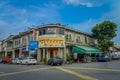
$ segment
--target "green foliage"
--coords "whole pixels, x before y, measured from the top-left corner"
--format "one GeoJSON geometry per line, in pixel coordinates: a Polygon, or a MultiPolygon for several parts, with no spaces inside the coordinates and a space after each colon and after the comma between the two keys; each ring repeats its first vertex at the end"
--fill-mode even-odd
{"type": "Polygon", "coordinates": [[[67,60],[67,61],[71,61],[72,60],[72,56],[67,54],[66,56],[67,60]]]}
{"type": "Polygon", "coordinates": [[[92,33],[93,37],[94,37],[98,39],[98,45],[106,54],[108,52],[109,48],[109,47],[113,46],[114,43],[111,41],[110,40],[114,38],[117,34],[116,33],[117,29],[117,25],[113,22],[109,21],[105,21],[103,22],[99,24],[98,24],[92,28],[93,35],[92,33]]]}
{"type": "Polygon", "coordinates": [[[109,51],[109,47],[114,45],[115,44],[111,41],[107,41],[105,42],[99,42],[98,46],[106,53],[109,51]]]}
{"type": "Polygon", "coordinates": [[[116,36],[117,26],[114,22],[106,21],[105,21],[101,23],[96,25],[96,26],[92,28],[93,36],[99,40],[100,42],[103,41],[110,40],[114,38],[116,36]]]}
{"type": "Polygon", "coordinates": [[[45,58],[47,57],[43,58],[43,62],[47,62],[47,58],[45,58]]]}

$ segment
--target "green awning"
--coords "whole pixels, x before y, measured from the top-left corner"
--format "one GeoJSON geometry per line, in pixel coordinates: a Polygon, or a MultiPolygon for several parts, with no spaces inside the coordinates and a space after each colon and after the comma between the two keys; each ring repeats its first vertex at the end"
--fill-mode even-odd
{"type": "Polygon", "coordinates": [[[75,45],[73,46],[72,47],[72,53],[76,53],[85,54],[90,54],[97,53],[95,54],[103,53],[103,51],[94,47],[88,46],[83,46],[75,45]]]}

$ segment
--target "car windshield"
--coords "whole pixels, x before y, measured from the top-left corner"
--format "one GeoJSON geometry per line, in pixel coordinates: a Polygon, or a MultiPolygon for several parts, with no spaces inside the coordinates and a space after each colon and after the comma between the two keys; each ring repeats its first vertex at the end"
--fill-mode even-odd
{"type": "Polygon", "coordinates": [[[17,58],[20,60],[22,60],[22,58],[17,58]]]}
{"type": "Polygon", "coordinates": [[[57,57],[53,58],[55,60],[61,60],[61,58],[57,58],[59,57],[55,58],[57,57]]]}
{"type": "Polygon", "coordinates": [[[106,58],[108,58],[107,54],[105,57],[106,58]]]}
{"type": "Polygon", "coordinates": [[[28,58],[31,59],[35,59],[33,58],[28,58]]]}

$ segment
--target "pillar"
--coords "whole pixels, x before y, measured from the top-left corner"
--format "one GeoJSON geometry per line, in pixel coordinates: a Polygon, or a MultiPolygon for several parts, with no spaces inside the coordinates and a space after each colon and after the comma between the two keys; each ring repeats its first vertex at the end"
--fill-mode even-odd
{"type": "Polygon", "coordinates": [[[5,56],[7,56],[7,49],[5,52],[5,56]]]}
{"type": "Polygon", "coordinates": [[[37,61],[40,62],[41,58],[41,49],[38,49],[37,52],[37,61]]]}
{"type": "Polygon", "coordinates": [[[16,58],[15,57],[15,50],[13,50],[12,53],[12,59],[16,58]]]}
{"type": "Polygon", "coordinates": [[[47,49],[47,55],[46,53],[47,61],[49,60],[49,53],[47,49]]]}
{"type": "Polygon", "coordinates": [[[64,61],[66,61],[66,47],[64,47],[64,55],[63,53],[64,57],[64,61]]]}
{"type": "Polygon", "coordinates": [[[22,54],[22,48],[20,48],[19,51],[19,57],[22,57],[23,52],[22,54]]]}
{"type": "Polygon", "coordinates": [[[45,48],[43,48],[43,58],[45,58],[45,48]]]}

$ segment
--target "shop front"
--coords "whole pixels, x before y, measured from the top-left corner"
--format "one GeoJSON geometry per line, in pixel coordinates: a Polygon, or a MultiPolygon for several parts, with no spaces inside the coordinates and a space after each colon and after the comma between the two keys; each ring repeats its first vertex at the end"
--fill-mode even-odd
{"type": "Polygon", "coordinates": [[[41,57],[40,55],[41,61],[43,60],[41,59],[47,58],[48,61],[49,58],[56,57],[64,58],[64,52],[65,42],[64,38],[58,37],[41,37],[43,38],[39,38],[39,47],[41,57]]]}
{"type": "Polygon", "coordinates": [[[22,56],[24,57],[28,57],[29,56],[28,49],[26,48],[22,48],[22,56]]]}
{"type": "Polygon", "coordinates": [[[95,59],[96,56],[101,55],[103,53],[103,51],[94,47],[91,46],[80,46],[80,45],[74,45],[72,46],[72,52],[75,60],[77,60],[77,61],[81,61],[81,62],[90,62],[93,61],[93,59],[95,59]],[[94,55],[94,57],[93,56],[94,55]],[[95,56],[95,55],[97,55],[95,56]]]}
{"type": "Polygon", "coordinates": [[[19,57],[19,52],[20,52],[18,48],[17,50],[16,48],[14,57],[17,58],[19,57]]]}

